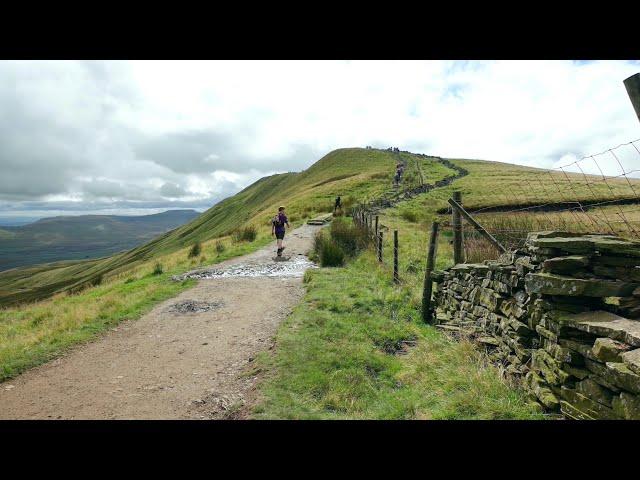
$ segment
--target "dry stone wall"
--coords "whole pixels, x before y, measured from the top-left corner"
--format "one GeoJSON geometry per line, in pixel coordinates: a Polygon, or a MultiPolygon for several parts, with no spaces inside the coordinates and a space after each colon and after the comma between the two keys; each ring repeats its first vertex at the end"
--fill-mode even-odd
{"type": "Polygon", "coordinates": [[[508,373],[519,378],[530,396],[548,411],[557,412],[571,419],[640,419],[640,290],[640,243],[606,235],[584,235],[555,232],[538,232],[529,234],[525,247],[502,255],[498,260],[475,264],[461,264],[435,275],[438,328],[459,335],[467,336],[486,348],[492,361],[503,365],[508,373]]]}

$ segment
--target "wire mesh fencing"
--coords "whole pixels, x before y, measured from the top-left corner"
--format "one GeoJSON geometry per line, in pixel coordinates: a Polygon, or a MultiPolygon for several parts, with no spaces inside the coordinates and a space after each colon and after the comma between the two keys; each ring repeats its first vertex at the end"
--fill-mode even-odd
{"type": "MultiPolygon", "coordinates": [[[[640,138],[556,167],[531,174],[525,174],[511,182],[506,182],[493,186],[491,201],[488,206],[470,210],[476,220],[507,249],[517,249],[523,246],[529,232],[551,230],[580,233],[595,233],[608,234],[640,240],[640,138]]],[[[498,253],[495,247],[466,222],[463,222],[463,242],[466,262],[496,257],[498,253]]]]}

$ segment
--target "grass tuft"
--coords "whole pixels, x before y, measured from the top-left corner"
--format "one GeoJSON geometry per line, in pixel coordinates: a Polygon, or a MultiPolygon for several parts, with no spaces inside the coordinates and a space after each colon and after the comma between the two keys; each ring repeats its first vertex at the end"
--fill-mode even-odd
{"type": "Polygon", "coordinates": [[[232,236],[234,243],[239,243],[244,241],[248,242],[252,242],[256,239],[257,235],[257,230],[255,226],[251,225],[239,229],[233,232],[232,236]]]}
{"type": "Polygon", "coordinates": [[[196,241],[193,245],[189,252],[188,258],[193,258],[197,257],[201,254],[202,250],[202,245],[200,241],[196,241]]]}

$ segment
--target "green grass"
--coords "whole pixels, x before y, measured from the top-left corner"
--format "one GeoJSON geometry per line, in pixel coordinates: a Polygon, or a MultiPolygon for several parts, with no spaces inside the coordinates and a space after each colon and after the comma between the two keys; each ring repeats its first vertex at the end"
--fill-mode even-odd
{"type": "MultiPolygon", "coordinates": [[[[617,198],[636,198],[635,193],[625,178],[607,179],[606,183],[598,176],[569,173],[565,176],[560,170],[550,174],[544,170],[505,163],[476,160],[457,160],[453,162],[468,170],[470,174],[456,182],[456,188],[462,192],[464,205],[472,209],[501,205],[532,205],[550,202],[578,201],[599,201],[617,198]]],[[[632,179],[629,180],[636,190],[640,189],[640,180],[632,179]]]]}
{"type": "Polygon", "coordinates": [[[273,419],[533,419],[542,417],[519,389],[514,388],[501,378],[497,369],[489,365],[470,343],[453,341],[420,321],[420,305],[411,286],[394,286],[387,271],[379,267],[373,253],[368,251],[343,268],[325,268],[307,272],[305,279],[308,291],[303,301],[281,326],[277,335],[275,354],[263,353],[258,357],[255,371],[263,371],[265,377],[261,385],[261,400],[252,412],[253,417],[273,419]],[[407,354],[397,354],[404,345],[412,345],[407,354]]]}

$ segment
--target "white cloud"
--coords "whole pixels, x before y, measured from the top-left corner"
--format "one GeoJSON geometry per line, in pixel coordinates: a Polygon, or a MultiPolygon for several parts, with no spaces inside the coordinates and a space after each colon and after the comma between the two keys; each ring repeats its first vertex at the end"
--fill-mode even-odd
{"type": "MultiPolygon", "coordinates": [[[[579,64],[569,61],[498,61],[476,62],[424,61],[353,61],[192,61],[44,62],[0,62],[0,140],[5,147],[0,153],[0,168],[9,172],[0,179],[0,199],[6,201],[93,198],[156,202],[179,198],[185,201],[216,201],[264,175],[276,172],[303,169],[332,149],[349,146],[396,146],[407,150],[451,157],[477,158],[550,168],[640,137],[639,125],[621,81],[640,70],[638,62],[600,61],[579,64]]],[[[640,169],[633,151],[622,160],[627,170],[640,169]]],[[[614,158],[601,159],[608,173],[618,168],[614,158]]]]}

